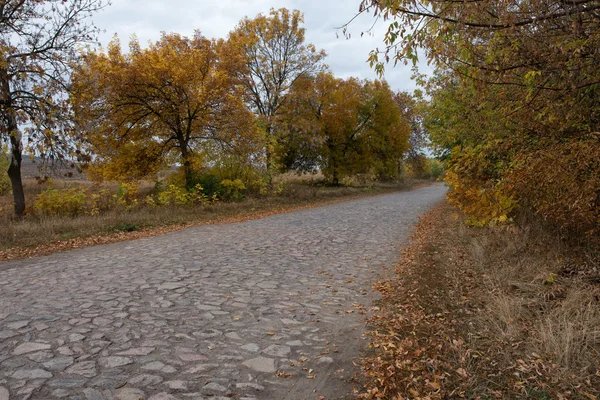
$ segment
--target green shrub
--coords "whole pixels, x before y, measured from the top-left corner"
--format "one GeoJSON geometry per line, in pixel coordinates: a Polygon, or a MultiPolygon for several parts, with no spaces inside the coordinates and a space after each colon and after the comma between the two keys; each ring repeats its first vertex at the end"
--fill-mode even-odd
{"type": "Polygon", "coordinates": [[[34,204],[34,210],[42,215],[53,216],[70,216],[72,217],[84,214],[86,211],[87,192],[85,188],[74,188],[59,190],[50,188],[37,195],[34,204]]]}
{"type": "Polygon", "coordinates": [[[155,197],[159,195],[159,193],[160,193],[166,189],[166,186],[164,182],[160,181],[156,181],[154,185],[153,192],[153,194],[155,197]]]}
{"type": "Polygon", "coordinates": [[[132,232],[139,231],[139,226],[135,224],[127,223],[123,223],[114,227],[114,230],[118,232],[132,232]]]}
{"type": "Polygon", "coordinates": [[[441,179],[445,171],[445,167],[443,163],[439,160],[434,158],[430,158],[429,160],[428,158],[428,168],[430,176],[436,180],[441,179]]]}
{"type": "Polygon", "coordinates": [[[206,204],[212,201],[217,201],[217,195],[210,197],[204,194],[202,187],[198,183],[193,189],[189,190],[182,187],[177,186],[171,183],[165,190],[159,193],[156,199],[154,199],[150,196],[146,200],[146,204],[151,206],[164,205],[171,205],[190,206],[196,204],[206,204]]]}
{"type": "Polygon", "coordinates": [[[193,190],[199,186],[201,187],[201,190],[204,195],[209,198],[224,198],[224,190],[221,184],[221,180],[216,175],[208,173],[204,173],[195,175],[192,180],[192,187],[187,189],[193,190]]]}
{"type": "Polygon", "coordinates": [[[241,179],[237,179],[233,180],[226,179],[220,182],[223,193],[223,200],[228,201],[240,201],[244,199],[244,194],[247,189],[241,179]]]}

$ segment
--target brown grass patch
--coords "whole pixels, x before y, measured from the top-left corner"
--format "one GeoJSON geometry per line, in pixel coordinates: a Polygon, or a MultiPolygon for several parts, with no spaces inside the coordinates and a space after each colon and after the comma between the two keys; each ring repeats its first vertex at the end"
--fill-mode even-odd
{"type": "Polygon", "coordinates": [[[362,361],[366,382],[362,399],[437,399],[458,398],[481,399],[503,398],[562,399],[597,399],[600,394],[600,273],[598,249],[570,244],[539,228],[518,229],[511,227],[469,228],[449,205],[444,204],[423,217],[417,227],[411,246],[405,251],[394,278],[377,286],[384,296],[379,310],[370,320],[372,353],[362,361]]]}

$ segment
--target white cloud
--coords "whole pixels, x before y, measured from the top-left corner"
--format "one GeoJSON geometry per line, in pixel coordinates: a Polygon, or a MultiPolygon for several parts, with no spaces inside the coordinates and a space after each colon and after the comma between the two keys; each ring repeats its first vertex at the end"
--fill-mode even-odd
{"type": "MultiPolygon", "coordinates": [[[[327,62],[336,75],[345,78],[351,76],[373,79],[378,78],[366,61],[371,50],[381,46],[386,27],[384,22],[377,23],[372,34],[361,37],[360,33],[370,28],[373,23],[372,16],[363,15],[352,23],[349,30],[353,37],[348,41],[335,28],[349,21],[358,10],[359,0],[170,0],[112,0],[112,4],[94,17],[95,24],[105,31],[100,38],[101,44],[105,46],[116,32],[125,46],[131,35],[136,34],[142,44],[159,38],[161,32],[175,32],[190,36],[195,30],[199,30],[208,37],[225,37],[243,17],[266,13],[272,8],[282,8],[298,9],[305,13],[305,26],[307,30],[307,40],[328,53],[327,62]],[[336,39],[336,31],[340,37],[336,39]]],[[[410,80],[411,74],[410,67],[399,65],[395,67],[389,65],[385,77],[393,89],[413,90],[415,84],[410,80]]]]}

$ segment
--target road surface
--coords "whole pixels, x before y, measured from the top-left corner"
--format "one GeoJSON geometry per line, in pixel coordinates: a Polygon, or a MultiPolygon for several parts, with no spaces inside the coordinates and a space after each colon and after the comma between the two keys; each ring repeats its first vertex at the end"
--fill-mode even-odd
{"type": "Polygon", "coordinates": [[[368,309],[372,296],[371,282],[398,259],[400,248],[418,217],[444,198],[446,189],[441,184],[415,190],[361,199],[242,223],[194,227],[162,236],[88,248],[42,257],[0,264],[0,400],[27,399],[135,400],[236,399],[338,399],[351,397],[356,361],[367,342],[361,337],[365,316],[360,314],[361,305],[368,309]]]}

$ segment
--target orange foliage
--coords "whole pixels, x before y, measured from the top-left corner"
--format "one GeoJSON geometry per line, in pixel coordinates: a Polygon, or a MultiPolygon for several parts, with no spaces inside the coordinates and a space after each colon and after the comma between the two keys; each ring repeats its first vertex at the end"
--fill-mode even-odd
{"type": "Polygon", "coordinates": [[[393,94],[388,85],[379,81],[363,81],[353,78],[345,80],[334,77],[331,73],[322,73],[313,79],[302,79],[291,93],[282,112],[283,118],[282,125],[286,135],[283,136],[283,152],[292,151],[283,155],[286,165],[300,169],[312,167],[317,164],[323,173],[333,184],[338,184],[341,178],[360,173],[369,174],[379,178],[396,178],[402,157],[409,147],[410,128],[393,98],[393,94]]]}
{"type": "MultiPolygon", "coordinates": [[[[433,79],[421,81],[429,91],[432,101],[428,122],[433,141],[442,155],[449,158],[450,182],[454,188],[452,199],[482,224],[506,216],[517,216],[516,210],[531,213],[563,230],[600,238],[600,68],[600,32],[599,5],[597,1],[573,1],[531,0],[526,2],[441,0],[434,5],[428,0],[394,0],[388,1],[362,0],[362,9],[393,20],[386,35],[385,57],[402,61],[417,61],[419,49],[424,49],[428,60],[437,71],[433,79]]],[[[371,62],[381,71],[379,52],[371,52],[371,62]]]]}
{"type": "Polygon", "coordinates": [[[191,177],[195,157],[205,153],[210,145],[219,144],[226,148],[252,148],[257,132],[252,115],[241,102],[234,71],[239,69],[242,61],[226,42],[207,39],[197,31],[191,39],[177,34],[164,34],[160,40],[143,50],[133,38],[128,54],[122,52],[118,39],[112,40],[106,52],[92,52],[85,55],[73,77],[73,104],[79,126],[98,157],[92,169],[94,178],[128,180],[152,176],[161,168],[178,161],[184,168],[187,182],[191,177]]]}

